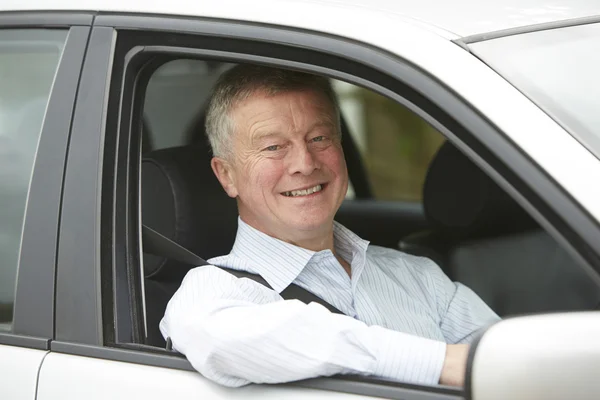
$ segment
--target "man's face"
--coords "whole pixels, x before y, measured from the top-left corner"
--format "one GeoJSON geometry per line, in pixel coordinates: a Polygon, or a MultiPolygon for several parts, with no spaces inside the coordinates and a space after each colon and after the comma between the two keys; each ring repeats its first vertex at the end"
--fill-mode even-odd
{"type": "Polygon", "coordinates": [[[269,235],[292,243],[317,234],[326,234],[331,231],[333,219],[346,194],[348,182],[347,171],[337,128],[336,115],[331,104],[324,95],[313,91],[299,91],[267,96],[259,91],[233,108],[231,114],[235,128],[233,140],[233,157],[229,160],[213,159],[213,169],[230,197],[237,197],[240,216],[245,222],[269,235]]]}

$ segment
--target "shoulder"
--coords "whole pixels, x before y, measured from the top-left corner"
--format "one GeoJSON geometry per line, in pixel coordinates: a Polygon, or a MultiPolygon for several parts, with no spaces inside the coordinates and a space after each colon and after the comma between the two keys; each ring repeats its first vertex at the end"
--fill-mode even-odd
{"type": "Polygon", "coordinates": [[[379,246],[370,245],[367,250],[367,259],[374,262],[379,266],[396,270],[397,271],[402,270],[424,278],[438,275],[443,273],[441,269],[435,262],[428,258],[409,254],[396,249],[387,248],[379,246]]]}
{"type": "Polygon", "coordinates": [[[401,251],[396,249],[389,248],[373,245],[369,245],[367,249],[367,258],[388,260],[394,262],[403,263],[407,263],[413,265],[423,265],[436,264],[430,259],[425,257],[412,255],[401,251]]]}
{"type": "Polygon", "coordinates": [[[214,265],[207,265],[194,268],[187,273],[183,280],[181,285],[175,294],[174,298],[187,299],[206,300],[220,298],[234,298],[238,299],[249,298],[253,298],[259,303],[272,301],[280,299],[279,294],[273,290],[251,279],[245,278],[239,278],[228,272],[227,270],[214,265]]]}

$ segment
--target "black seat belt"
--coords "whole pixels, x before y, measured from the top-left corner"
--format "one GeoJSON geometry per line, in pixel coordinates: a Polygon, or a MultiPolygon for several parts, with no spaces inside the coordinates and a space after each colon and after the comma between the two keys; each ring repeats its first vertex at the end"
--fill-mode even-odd
{"type": "MultiPolygon", "coordinates": [[[[197,255],[170,239],[143,224],[142,229],[142,239],[144,246],[144,252],[176,261],[187,265],[198,266],[209,265],[209,263],[197,255]]],[[[313,302],[320,304],[333,313],[343,314],[340,310],[314,294],[292,283],[279,294],[286,300],[293,299],[299,300],[306,304],[313,302]]],[[[247,278],[255,281],[271,289],[273,288],[259,275],[215,265],[217,267],[239,278],[247,278]]]]}
{"type": "Polygon", "coordinates": [[[144,247],[144,252],[150,254],[174,260],[187,265],[199,266],[208,265],[206,261],[184,247],[145,225],[142,225],[142,240],[144,247]]]}

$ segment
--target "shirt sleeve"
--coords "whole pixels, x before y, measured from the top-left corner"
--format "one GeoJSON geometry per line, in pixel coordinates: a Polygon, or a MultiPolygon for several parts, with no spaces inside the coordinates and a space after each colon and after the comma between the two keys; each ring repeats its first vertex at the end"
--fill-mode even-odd
{"type": "Polygon", "coordinates": [[[500,320],[499,316],[474,292],[466,286],[458,282],[452,282],[443,272],[439,266],[432,261],[427,259],[428,263],[428,270],[433,278],[434,284],[435,296],[437,300],[438,311],[441,319],[440,327],[445,338],[448,344],[455,344],[470,343],[481,329],[486,327],[500,320]]]}
{"type": "Polygon", "coordinates": [[[283,300],[278,293],[251,280],[234,276],[214,266],[203,266],[190,271],[168,305],[160,326],[163,336],[171,338],[174,349],[186,355],[193,367],[206,377],[223,385],[235,387],[251,383],[277,383],[337,374],[375,375],[381,378],[423,384],[438,384],[446,349],[445,343],[390,330],[377,326],[371,326],[347,316],[332,313],[318,303],[305,304],[297,300],[283,300]]]}

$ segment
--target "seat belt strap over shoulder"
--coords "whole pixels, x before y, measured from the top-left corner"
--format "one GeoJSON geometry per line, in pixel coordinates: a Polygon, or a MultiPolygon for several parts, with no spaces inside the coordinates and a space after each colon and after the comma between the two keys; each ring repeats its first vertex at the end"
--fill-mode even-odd
{"type": "MultiPolygon", "coordinates": [[[[314,294],[299,286],[292,283],[279,294],[286,300],[292,299],[296,299],[301,301],[306,304],[313,302],[320,304],[326,308],[332,313],[343,314],[341,311],[332,305],[314,294]]],[[[273,290],[267,281],[259,275],[243,271],[235,270],[224,267],[216,266],[239,278],[247,278],[255,281],[273,290]]]]}
{"type": "MultiPolygon", "coordinates": [[[[207,261],[175,242],[145,225],[142,225],[142,239],[144,247],[144,252],[176,261],[186,265],[199,266],[210,265],[207,261]]],[[[292,283],[279,294],[286,300],[295,299],[299,300],[306,304],[313,302],[320,304],[333,313],[343,314],[340,310],[314,294],[292,283]]],[[[273,288],[259,275],[250,273],[245,271],[241,271],[219,266],[215,266],[239,278],[248,278],[271,289],[273,288]]]]}
{"type": "Polygon", "coordinates": [[[150,254],[176,261],[186,265],[199,266],[208,265],[208,262],[174,241],[145,225],[142,225],[142,239],[144,252],[150,254]]]}

